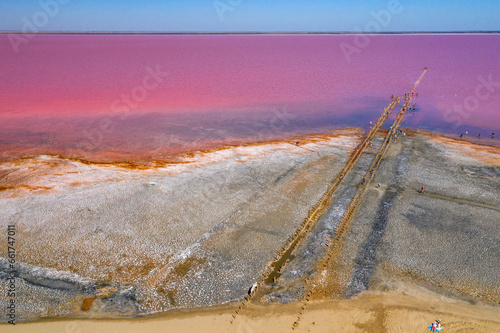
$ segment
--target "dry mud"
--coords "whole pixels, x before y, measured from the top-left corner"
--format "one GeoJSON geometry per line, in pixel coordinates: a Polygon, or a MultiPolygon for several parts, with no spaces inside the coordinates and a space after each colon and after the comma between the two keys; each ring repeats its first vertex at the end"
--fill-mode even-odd
{"type": "Polygon", "coordinates": [[[365,290],[390,290],[395,281],[411,281],[446,295],[474,302],[484,302],[491,305],[498,305],[500,301],[498,270],[500,266],[500,185],[500,149],[461,142],[420,133],[404,138],[392,146],[376,173],[372,187],[367,193],[344,243],[344,252],[330,271],[323,287],[326,294],[351,297],[365,290]],[[374,187],[381,182],[381,188],[374,187]],[[419,192],[424,185],[424,193],[419,192]]]}

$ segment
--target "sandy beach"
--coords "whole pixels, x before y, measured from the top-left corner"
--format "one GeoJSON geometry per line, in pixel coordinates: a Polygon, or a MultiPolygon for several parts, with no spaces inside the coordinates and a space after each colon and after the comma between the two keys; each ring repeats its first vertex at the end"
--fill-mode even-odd
{"type": "Polygon", "coordinates": [[[93,332],[99,333],[110,332],[199,332],[215,333],[220,332],[256,333],[281,332],[395,332],[427,332],[426,328],[434,319],[441,319],[447,332],[494,332],[500,330],[500,321],[498,317],[498,308],[450,299],[418,287],[401,286],[402,290],[384,293],[376,292],[365,292],[352,299],[315,301],[310,304],[298,327],[292,331],[291,326],[301,308],[299,303],[273,305],[254,305],[249,307],[246,312],[231,324],[231,307],[217,307],[210,309],[176,312],[144,318],[117,320],[46,320],[33,323],[25,323],[15,326],[2,324],[2,332],[59,332],[70,333],[93,332]]]}

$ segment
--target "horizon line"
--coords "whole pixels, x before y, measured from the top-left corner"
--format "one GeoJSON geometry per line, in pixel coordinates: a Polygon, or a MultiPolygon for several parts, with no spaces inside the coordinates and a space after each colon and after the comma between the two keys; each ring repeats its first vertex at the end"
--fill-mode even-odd
{"type": "Polygon", "coordinates": [[[30,31],[32,32],[15,30],[0,30],[0,34],[54,34],[117,34],[130,35],[134,34],[139,35],[212,35],[216,34],[223,35],[293,35],[301,34],[308,35],[344,35],[348,34],[357,35],[361,34],[370,35],[399,34],[499,34],[500,31],[475,30],[467,31],[402,31],[380,32],[354,32],[350,31],[328,32],[315,31],[313,32],[298,31],[294,32],[290,31],[271,31],[267,32],[263,31],[60,31],[56,30],[50,31],[30,31]]]}

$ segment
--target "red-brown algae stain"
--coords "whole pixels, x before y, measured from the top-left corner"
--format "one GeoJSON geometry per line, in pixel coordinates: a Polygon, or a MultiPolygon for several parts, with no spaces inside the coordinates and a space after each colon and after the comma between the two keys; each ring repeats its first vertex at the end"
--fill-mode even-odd
{"type": "Polygon", "coordinates": [[[87,297],[89,298],[85,298],[82,303],[81,308],[82,311],[89,311],[93,302],[97,297],[87,297]]]}

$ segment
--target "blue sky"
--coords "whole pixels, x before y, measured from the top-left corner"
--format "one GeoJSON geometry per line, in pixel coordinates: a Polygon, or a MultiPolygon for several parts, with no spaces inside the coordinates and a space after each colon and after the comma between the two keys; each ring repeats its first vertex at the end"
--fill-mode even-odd
{"type": "Polygon", "coordinates": [[[44,0],[37,1],[16,0],[0,0],[0,30],[29,30],[30,25],[40,31],[54,30],[63,31],[321,31],[330,32],[362,30],[387,31],[458,31],[477,30],[500,31],[500,0],[459,1],[445,0],[389,0],[385,1],[365,0],[338,1],[330,0],[176,0],[44,0]],[[380,16],[378,22],[376,13],[382,12],[390,16],[380,16]]]}

